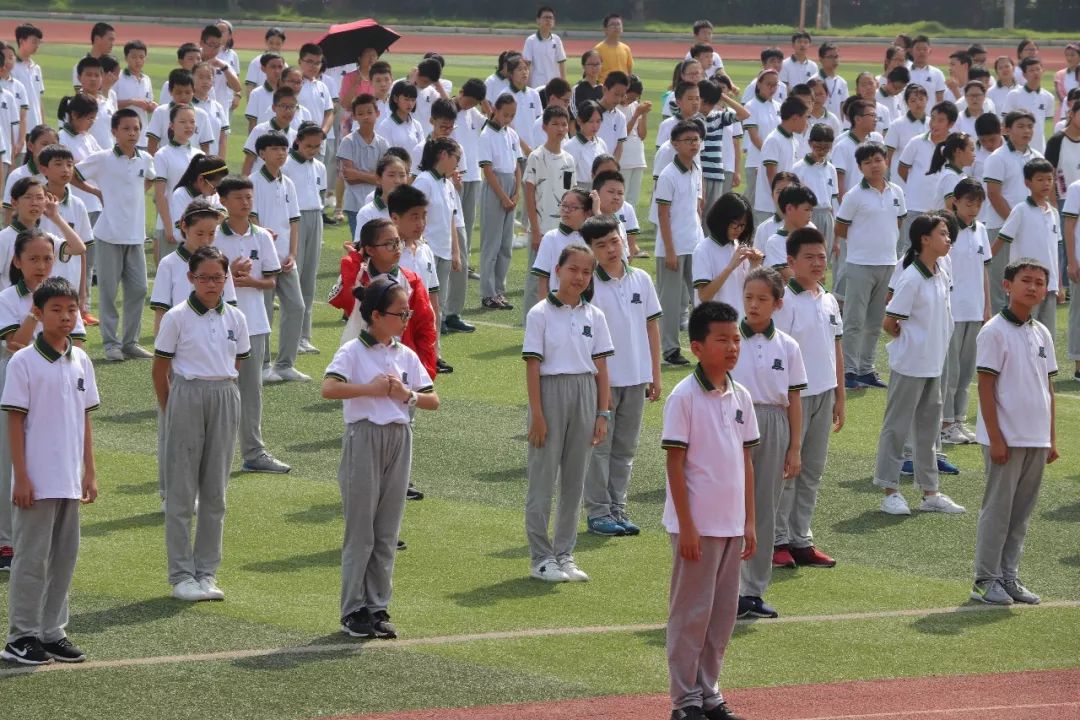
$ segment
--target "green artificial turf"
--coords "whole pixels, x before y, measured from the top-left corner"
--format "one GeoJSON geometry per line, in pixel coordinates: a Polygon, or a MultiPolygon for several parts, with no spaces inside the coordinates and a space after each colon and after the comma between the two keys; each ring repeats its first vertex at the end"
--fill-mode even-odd
{"type": "MultiPolygon", "coordinates": [[[[442,354],[457,370],[436,380],[443,408],[417,416],[413,478],[429,497],[408,506],[402,532],[410,547],[398,557],[392,614],[403,638],[456,638],[453,642],[388,650],[369,645],[357,653],[280,654],[234,661],[208,661],[0,677],[0,693],[15,717],[63,713],[118,719],[156,717],[293,718],[417,707],[497,703],[664,690],[667,682],[662,630],[470,641],[475,634],[500,631],[661,624],[665,621],[671,548],[660,525],[664,480],[659,440],[662,404],[648,406],[630,496],[630,512],[644,530],[638,538],[605,539],[581,533],[575,556],[593,580],[586,584],[552,586],[530,580],[523,525],[526,397],[520,352],[520,313],[471,310],[465,315],[481,324],[476,334],[447,336],[442,354]]],[[[82,512],[83,542],[72,595],[71,635],[96,661],[346,642],[338,630],[339,559],[342,524],[336,477],[342,424],[340,404],[319,399],[318,382],[265,388],[263,434],[271,452],[295,467],[287,477],[235,474],[230,486],[221,582],[228,601],[190,607],[168,598],[162,523],[156,489],[156,435],[149,362],[97,363],[102,408],[93,416],[101,497],[82,512]]],[[[943,480],[943,490],[970,509],[964,516],[920,515],[898,519],[876,512],[880,496],[869,484],[885,393],[868,391],[849,398],[847,426],[835,435],[815,520],[816,542],[840,561],[834,570],[777,571],[767,597],[786,617],[949,607],[967,603],[977,514],[983,486],[980,452],[972,446],[949,451],[964,473],[943,480]]],[[[1049,608],[1027,612],[992,612],[739,627],[731,647],[723,683],[740,686],[882,677],[1076,666],[1080,608],[1049,608]]],[[[1065,310],[1059,313],[1059,419],[1062,459],[1049,468],[1027,542],[1022,577],[1048,600],[1080,600],[1080,555],[1075,540],[1080,514],[1077,490],[1080,461],[1072,431],[1080,422],[1080,394],[1064,355],[1065,310]]],[[[322,303],[316,306],[314,342],[324,352],[299,359],[299,369],[319,378],[342,334],[338,313],[322,303]]],[[[66,88],[58,85],[84,48],[47,46],[40,56],[49,84],[49,108],[66,88]]],[[[346,229],[327,228],[317,298],[333,283],[346,229]]],[[[451,58],[447,74],[456,83],[491,72],[489,58],[451,58]]],[[[671,76],[666,63],[642,62],[638,68],[654,101],[671,76]]],[[[509,279],[511,299],[520,303],[525,257],[517,251],[509,279]]],[[[159,81],[171,66],[171,52],[154,48],[147,71],[159,81]]],[[[686,372],[666,367],[662,381],[668,392],[686,372]]],[[[736,82],[745,83],[753,67],[732,62],[736,82]]],[[[230,144],[229,160],[238,168],[241,132],[230,144]]],[[[88,351],[101,356],[99,335],[91,330],[88,351]]],[[[150,311],[145,312],[144,345],[152,345],[150,311]]],[[[643,245],[651,250],[654,234],[645,222],[643,245]]],[[[392,58],[399,72],[415,58],[392,58]]]]}

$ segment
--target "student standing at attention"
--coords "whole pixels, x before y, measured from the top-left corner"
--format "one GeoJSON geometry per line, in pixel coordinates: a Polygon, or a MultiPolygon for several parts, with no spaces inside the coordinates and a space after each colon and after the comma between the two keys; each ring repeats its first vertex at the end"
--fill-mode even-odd
{"type": "Polygon", "coordinates": [[[479,163],[485,182],[481,195],[481,252],[480,275],[482,306],[488,309],[514,309],[505,297],[506,290],[505,283],[512,256],[514,214],[521,186],[521,149],[517,134],[511,126],[516,110],[516,103],[512,95],[502,94],[495,101],[491,116],[480,134],[478,156],[479,163]]]}
{"type": "Polygon", "coordinates": [[[665,404],[661,445],[666,453],[667,489],[663,522],[672,546],[673,562],[666,641],[673,720],[736,720],[717,686],[726,648],[733,630],[738,606],[740,561],[752,557],[756,549],[754,472],[750,452],[760,442],[757,421],[749,391],[730,377],[741,351],[737,310],[729,305],[710,300],[691,311],[689,329],[692,353],[700,360],[695,371],[676,386],[665,404]]]}
{"type": "Polygon", "coordinates": [[[1051,276],[1046,267],[1030,259],[1021,259],[1008,264],[1003,277],[1010,304],[984,325],[977,339],[979,402],[977,434],[983,453],[987,475],[976,540],[972,599],[993,604],[1038,604],[1041,598],[1027,589],[1019,579],[1018,571],[1026,533],[1038,496],[1045,465],[1058,460],[1054,379],[1058,371],[1053,336],[1033,313],[1044,301],[1051,276]]]}
{"type": "Polygon", "coordinates": [[[553,32],[555,21],[555,10],[549,6],[541,6],[537,11],[537,32],[527,37],[523,45],[522,57],[528,62],[530,69],[529,86],[539,91],[553,78],[567,79],[565,69],[566,55],[561,38],[553,32]]]}
{"type": "Polygon", "coordinates": [[[525,510],[525,527],[530,550],[531,577],[548,582],[587,581],[589,576],[577,566],[573,556],[585,480],[593,448],[605,439],[611,417],[607,358],[615,353],[603,312],[582,297],[591,281],[595,267],[593,252],[583,245],[573,244],[563,249],[557,267],[560,288],[530,309],[522,353],[526,366],[528,397],[528,488],[525,510]],[[558,484],[558,501],[553,536],[549,535],[551,507],[558,484]]]}
{"type": "Polygon", "coordinates": [[[313,123],[302,123],[282,171],[293,181],[300,213],[296,262],[300,293],[304,308],[300,334],[297,350],[298,354],[318,354],[320,350],[311,343],[313,307],[317,274],[323,241],[323,226],[322,209],[324,196],[328,190],[327,169],[319,157],[325,137],[321,128],[313,123]]]}
{"type": "Polygon", "coordinates": [[[229,261],[216,246],[202,246],[189,257],[188,278],[194,288],[186,301],[165,312],[155,342],[155,358],[152,373],[158,404],[164,414],[167,428],[160,460],[164,464],[165,530],[169,580],[173,597],[185,601],[224,600],[224,596],[215,579],[221,561],[226,490],[240,421],[241,399],[237,383],[241,362],[250,361],[251,342],[244,313],[222,299],[229,273],[229,261]],[[192,515],[197,516],[194,546],[191,540],[192,515]]]}
{"type": "Polygon", "coordinates": [[[597,257],[591,302],[605,315],[616,352],[607,363],[611,392],[609,429],[605,438],[594,448],[585,483],[585,502],[589,532],[601,535],[638,535],[640,530],[625,511],[634,458],[640,438],[645,401],[656,402],[661,394],[660,354],[658,320],[662,313],[651,278],[646,271],[631,267],[623,258],[623,243],[618,231],[618,221],[612,216],[592,217],[581,226],[581,235],[597,257]]]}
{"type": "Polygon", "coordinates": [[[9,630],[1,658],[25,665],[39,665],[52,662],[77,663],[85,660],[85,653],[68,639],[65,629],[69,619],[68,594],[80,544],[79,505],[95,502],[98,492],[89,413],[100,405],[93,364],[82,349],[74,346],[70,335],[80,318],[78,291],[62,278],[49,278],[33,292],[32,323],[24,322],[17,334],[28,343],[8,362],[0,406],[7,416],[14,476],[11,498],[18,555],[12,564],[9,585],[9,630]],[[31,341],[32,332],[39,321],[42,331],[31,341]]]}
{"type": "Polygon", "coordinates": [[[598,80],[603,83],[609,72],[620,71],[628,76],[633,73],[633,57],[629,46],[620,41],[623,31],[623,22],[620,14],[612,13],[605,16],[603,20],[604,39],[593,48],[599,55],[602,63],[598,80]]]}

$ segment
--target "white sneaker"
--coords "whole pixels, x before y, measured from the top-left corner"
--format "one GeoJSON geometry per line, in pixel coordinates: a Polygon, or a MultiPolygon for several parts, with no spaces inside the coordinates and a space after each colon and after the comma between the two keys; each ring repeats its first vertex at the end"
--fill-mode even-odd
{"type": "Polygon", "coordinates": [[[275,384],[284,382],[284,380],[275,370],[272,366],[265,368],[262,372],[262,384],[275,384]]]}
{"type": "Polygon", "coordinates": [[[307,382],[311,380],[311,377],[299,371],[292,367],[287,367],[285,368],[274,368],[273,371],[279,377],[281,381],[290,382],[307,382]]]}
{"type": "Polygon", "coordinates": [[[907,502],[901,494],[898,492],[885,496],[881,503],[880,510],[885,513],[893,515],[910,515],[911,511],[907,502]]]}
{"type": "Polygon", "coordinates": [[[940,437],[942,444],[955,445],[967,444],[971,442],[967,435],[962,430],[959,423],[952,423],[941,430],[940,437]]]}
{"type": "Polygon", "coordinates": [[[566,582],[570,580],[566,573],[561,570],[558,563],[552,559],[544,561],[533,567],[530,573],[531,577],[548,582],[566,582]]]}
{"type": "Polygon", "coordinates": [[[298,352],[301,354],[319,354],[320,350],[316,347],[307,339],[301,339],[298,346],[298,352]]]}
{"type": "Polygon", "coordinates": [[[925,496],[924,497],[919,507],[919,511],[930,512],[940,512],[950,514],[961,514],[967,512],[964,507],[956,503],[949,496],[939,493],[933,495],[925,496]]]}
{"type": "Polygon", "coordinates": [[[218,586],[214,577],[205,577],[197,582],[208,600],[217,601],[224,600],[224,592],[218,586]]]}
{"type": "Polygon", "coordinates": [[[522,249],[528,246],[529,240],[527,236],[523,235],[514,235],[512,243],[512,249],[522,249]]]}
{"type": "Polygon", "coordinates": [[[964,422],[960,422],[956,424],[959,426],[960,432],[964,434],[968,439],[970,443],[977,443],[977,434],[973,431],[964,423],[964,422]]]}
{"type": "Polygon", "coordinates": [[[558,565],[559,569],[565,574],[570,582],[584,582],[589,580],[589,576],[577,566],[572,557],[562,560],[558,565]]]}
{"type": "Polygon", "coordinates": [[[211,599],[194,578],[188,578],[173,586],[172,591],[172,596],[177,599],[189,602],[197,602],[211,599]]]}

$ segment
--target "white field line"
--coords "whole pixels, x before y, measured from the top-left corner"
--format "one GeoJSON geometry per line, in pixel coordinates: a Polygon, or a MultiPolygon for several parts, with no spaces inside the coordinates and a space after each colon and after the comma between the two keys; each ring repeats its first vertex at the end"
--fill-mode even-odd
{"type": "Polygon", "coordinates": [[[1032,704],[1004,705],[973,707],[962,707],[942,709],[922,710],[910,710],[865,714],[818,716],[810,718],[800,718],[796,720],[867,720],[944,715],[949,715],[957,713],[976,713],[1003,712],[1012,710],[1080,707],[1080,702],[1071,702],[1032,704]]]}
{"type": "MultiPolygon", "coordinates": [[[[664,629],[665,624],[631,624],[596,626],[523,629],[482,633],[368,642],[359,641],[188,654],[97,660],[76,664],[55,663],[34,667],[7,666],[0,668],[0,677],[29,673],[124,668],[195,662],[228,662],[246,659],[288,655],[341,653],[354,654],[368,650],[388,650],[467,643],[481,641],[515,640],[536,638],[654,631],[664,629]]],[[[1017,610],[1026,612],[1041,609],[1080,608],[1080,601],[1048,601],[1036,606],[1015,605],[1008,608],[998,606],[978,605],[924,609],[910,609],[819,615],[787,616],[770,620],[738,620],[737,625],[761,624],[766,628],[773,625],[874,620],[892,618],[914,618],[941,615],[1017,610]]]]}

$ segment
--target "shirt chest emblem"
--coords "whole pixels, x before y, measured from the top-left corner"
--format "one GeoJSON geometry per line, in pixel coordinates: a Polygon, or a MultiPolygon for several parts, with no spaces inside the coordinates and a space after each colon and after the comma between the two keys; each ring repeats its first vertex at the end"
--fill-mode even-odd
{"type": "Polygon", "coordinates": [[[830,313],[829,318],[830,324],[834,326],[838,326],[838,320],[836,314],[834,314],[830,313]]]}
{"type": "Polygon", "coordinates": [[[772,365],[772,369],[778,371],[782,371],[785,369],[781,358],[775,358],[772,365]]]}
{"type": "Polygon", "coordinates": [[[734,418],[736,423],[740,424],[744,424],[743,410],[738,408],[735,412],[735,416],[734,418]]]}
{"type": "Polygon", "coordinates": [[[236,338],[234,330],[230,329],[227,332],[227,340],[233,342],[237,342],[237,338],[236,338]]]}
{"type": "Polygon", "coordinates": [[[258,260],[259,258],[259,253],[258,249],[254,248],[250,251],[249,258],[253,260],[258,260]]]}
{"type": "Polygon", "coordinates": [[[1044,346],[1039,346],[1038,351],[1038,357],[1045,359],[1047,357],[1046,352],[1046,347],[1044,346]]]}
{"type": "Polygon", "coordinates": [[[586,337],[591,338],[593,337],[592,333],[592,329],[591,325],[584,325],[582,331],[582,336],[586,337]]]}
{"type": "Polygon", "coordinates": [[[409,380],[408,379],[408,373],[406,372],[402,372],[401,380],[403,385],[408,385],[409,380]]]}
{"type": "Polygon", "coordinates": [[[630,302],[632,304],[642,304],[641,294],[636,292],[632,294],[630,302]]]}
{"type": "Polygon", "coordinates": [[[81,377],[77,379],[76,386],[77,391],[81,392],[85,392],[85,378],[81,377]]]}

